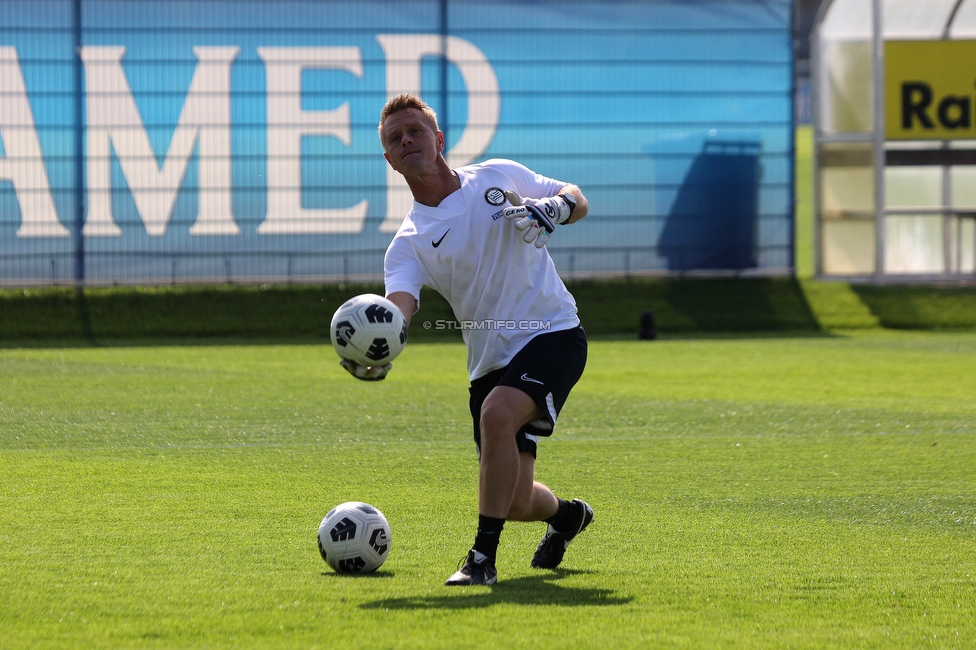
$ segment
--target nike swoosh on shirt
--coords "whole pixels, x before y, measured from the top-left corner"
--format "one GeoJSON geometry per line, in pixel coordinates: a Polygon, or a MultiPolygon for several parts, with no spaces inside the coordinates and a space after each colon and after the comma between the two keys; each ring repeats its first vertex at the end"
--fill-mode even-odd
{"type": "Polygon", "coordinates": [[[437,240],[432,242],[433,247],[436,248],[440,245],[450,230],[450,227],[442,236],[442,237],[437,240]]]}
{"type": "Polygon", "coordinates": [[[527,373],[525,373],[521,376],[521,380],[534,383],[541,385],[544,385],[544,383],[538,380],[528,377],[527,373]]]}

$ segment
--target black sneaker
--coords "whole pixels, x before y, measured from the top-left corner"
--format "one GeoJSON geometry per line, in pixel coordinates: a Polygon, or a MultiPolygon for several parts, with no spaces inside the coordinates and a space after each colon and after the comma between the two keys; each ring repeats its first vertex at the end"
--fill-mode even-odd
{"type": "Polygon", "coordinates": [[[444,585],[451,586],[482,585],[494,585],[497,581],[497,571],[494,565],[486,555],[471,549],[459,570],[446,581],[444,585]]]}
{"type": "Polygon", "coordinates": [[[593,509],[586,503],[579,499],[574,499],[572,503],[579,504],[582,508],[582,515],[578,522],[572,527],[572,532],[563,533],[558,531],[549,525],[545,535],[539,544],[531,563],[531,567],[553,569],[561,563],[566,549],[572,540],[580,533],[584,531],[594,518],[593,509]]]}

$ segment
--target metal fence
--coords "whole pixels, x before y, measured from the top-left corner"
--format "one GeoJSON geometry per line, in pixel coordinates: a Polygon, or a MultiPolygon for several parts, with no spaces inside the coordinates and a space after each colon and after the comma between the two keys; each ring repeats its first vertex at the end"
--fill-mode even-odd
{"type": "Polygon", "coordinates": [[[440,114],[450,164],[457,166],[494,157],[514,158],[541,173],[581,186],[592,204],[589,218],[552,238],[549,248],[563,275],[706,271],[787,274],[793,265],[793,122],[792,3],[787,0],[610,1],[401,0],[24,0],[0,3],[0,283],[8,285],[217,282],[330,281],[380,276],[384,251],[411,201],[404,184],[384,161],[375,131],[380,109],[389,96],[404,91],[420,93],[440,114]]]}

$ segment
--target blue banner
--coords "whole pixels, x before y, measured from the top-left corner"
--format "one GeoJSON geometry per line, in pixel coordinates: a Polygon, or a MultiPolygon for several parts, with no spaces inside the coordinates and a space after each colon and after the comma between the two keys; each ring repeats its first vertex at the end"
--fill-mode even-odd
{"type": "Polygon", "coordinates": [[[512,158],[548,176],[579,185],[591,202],[590,217],[552,238],[549,248],[563,275],[710,270],[788,272],[792,265],[793,141],[791,3],[786,0],[605,2],[426,1],[26,0],[0,4],[0,281],[7,285],[72,283],[80,272],[89,284],[207,281],[329,281],[380,276],[385,248],[411,203],[406,187],[385,162],[377,136],[377,116],[387,98],[399,92],[419,92],[438,112],[453,167],[496,157],[512,158]]]}

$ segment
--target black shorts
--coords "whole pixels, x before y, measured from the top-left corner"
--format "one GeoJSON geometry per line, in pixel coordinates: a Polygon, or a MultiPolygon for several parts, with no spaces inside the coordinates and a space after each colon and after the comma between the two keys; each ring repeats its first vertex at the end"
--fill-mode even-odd
{"type": "Polygon", "coordinates": [[[502,385],[517,388],[531,397],[543,414],[543,418],[525,425],[518,433],[516,439],[519,452],[529,452],[535,457],[537,452],[537,437],[551,435],[558,416],[571,390],[581,376],[586,363],[587,351],[587,340],[582,326],[571,329],[541,334],[532,339],[517,353],[508,366],[490,372],[472,382],[470,388],[470,407],[474,428],[474,439],[480,456],[480,415],[483,403],[491,391],[497,386],[502,385]]]}

